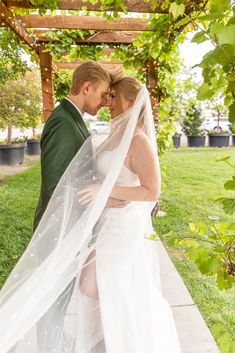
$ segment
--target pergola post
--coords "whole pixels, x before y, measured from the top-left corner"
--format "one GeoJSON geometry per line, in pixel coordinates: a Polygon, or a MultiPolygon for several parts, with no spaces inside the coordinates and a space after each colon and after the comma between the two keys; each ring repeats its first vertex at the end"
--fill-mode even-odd
{"type": "Polygon", "coordinates": [[[154,90],[155,90],[158,83],[157,82],[156,69],[157,71],[157,65],[156,61],[150,60],[152,61],[148,61],[147,66],[147,86],[150,93],[151,101],[152,104],[153,116],[156,123],[158,119],[158,107],[159,103],[158,98],[154,97],[154,90]]]}
{"type": "Polygon", "coordinates": [[[39,57],[40,61],[41,79],[42,86],[43,106],[43,115],[44,121],[48,121],[47,120],[54,109],[54,84],[53,77],[52,58],[49,52],[44,52],[45,48],[43,44],[39,46],[39,57]]]}

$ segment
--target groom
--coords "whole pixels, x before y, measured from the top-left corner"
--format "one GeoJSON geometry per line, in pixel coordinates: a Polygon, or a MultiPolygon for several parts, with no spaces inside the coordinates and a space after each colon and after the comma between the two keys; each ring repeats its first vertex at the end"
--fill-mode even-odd
{"type": "MultiPolygon", "coordinates": [[[[41,139],[41,190],[34,221],[34,230],[36,229],[45,210],[56,186],[69,164],[89,135],[89,133],[82,117],[85,112],[91,115],[96,115],[100,108],[106,105],[107,96],[111,81],[110,75],[106,71],[99,63],[90,60],[83,63],[74,70],[69,97],[62,100],[52,113],[44,127],[41,139]]],[[[127,203],[123,201],[110,198],[107,203],[106,207],[124,207],[127,203]]]]}

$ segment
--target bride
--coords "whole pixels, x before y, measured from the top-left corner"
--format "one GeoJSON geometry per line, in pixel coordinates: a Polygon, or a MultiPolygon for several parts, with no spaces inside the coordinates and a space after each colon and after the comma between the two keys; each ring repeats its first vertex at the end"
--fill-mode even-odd
{"type": "Polygon", "coordinates": [[[157,154],[156,139],[148,90],[135,79],[124,77],[111,86],[109,105],[112,120],[109,134],[91,136],[84,144],[70,164],[56,188],[45,212],[25,252],[7,280],[0,293],[0,353],[181,353],[173,319],[169,305],[162,296],[155,243],[149,239],[154,231],[151,222],[151,211],[160,195],[160,169],[157,154]],[[126,208],[104,208],[109,197],[128,201],[126,208]]]}

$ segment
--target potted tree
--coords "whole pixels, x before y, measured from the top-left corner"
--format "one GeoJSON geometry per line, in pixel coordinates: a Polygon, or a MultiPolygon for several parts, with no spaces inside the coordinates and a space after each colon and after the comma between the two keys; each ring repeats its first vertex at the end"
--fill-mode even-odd
{"type": "Polygon", "coordinates": [[[14,126],[23,129],[32,126],[32,121],[39,121],[39,113],[36,114],[38,107],[36,103],[38,96],[34,101],[32,98],[33,94],[31,88],[35,81],[35,77],[31,75],[27,75],[15,81],[11,80],[5,83],[0,85],[0,128],[7,129],[6,143],[0,145],[0,165],[13,165],[19,163],[23,163],[25,154],[25,142],[19,141],[18,139],[14,140],[12,137],[12,130],[14,126]]]}
{"type": "Polygon", "coordinates": [[[202,124],[204,119],[203,119],[202,115],[201,110],[196,104],[194,100],[190,100],[189,104],[182,122],[182,129],[183,131],[187,137],[188,141],[188,146],[191,147],[204,147],[205,143],[205,131],[201,127],[202,124]]]}
{"type": "Polygon", "coordinates": [[[229,141],[230,137],[229,128],[223,128],[221,125],[221,118],[225,116],[226,118],[228,115],[228,109],[224,106],[223,101],[223,96],[220,92],[215,98],[208,103],[209,110],[210,108],[212,113],[212,114],[216,119],[216,125],[213,129],[209,131],[208,135],[209,141],[209,146],[212,147],[225,147],[229,146],[229,141]]]}

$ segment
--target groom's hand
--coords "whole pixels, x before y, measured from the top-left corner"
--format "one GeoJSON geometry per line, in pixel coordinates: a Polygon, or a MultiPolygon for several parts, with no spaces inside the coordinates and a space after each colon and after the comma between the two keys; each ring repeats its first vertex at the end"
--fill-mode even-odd
{"type": "Polygon", "coordinates": [[[111,197],[108,198],[110,199],[108,199],[106,204],[106,208],[121,208],[126,207],[129,203],[128,201],[116,199],[111,197]]]}
{"type": "MultiPolygon", "coordinates": [[[[100,184],[91,184],[78,192],[79,195],[81,195],[79,199],[79,201],[81,205],[85,205],[91,202],[95,199],[98,192],[100,188],[100,184]]],[[[105,208],[122,208],[128,205],[129,202],[124,200],[114,199],[116,198],[109,197],[108,202],[107,200],[105,208]]]]}

